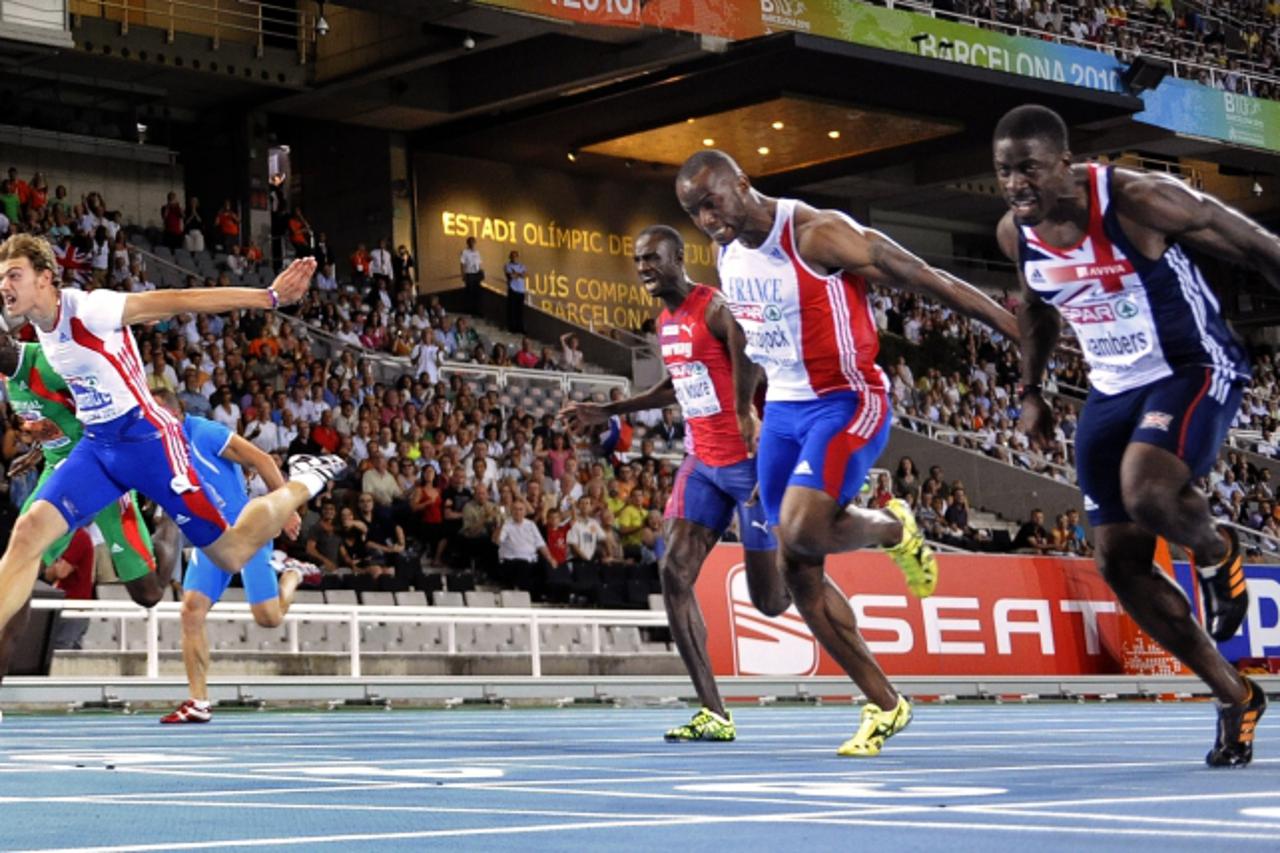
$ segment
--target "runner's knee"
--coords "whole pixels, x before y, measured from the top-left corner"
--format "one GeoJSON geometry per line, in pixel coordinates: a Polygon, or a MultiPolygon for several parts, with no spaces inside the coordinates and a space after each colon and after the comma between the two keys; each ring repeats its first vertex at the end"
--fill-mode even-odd
{"type": "MultiPolygon", "coordinates": [[[[62,531],[41,513],[28,511],[19,516],[12,529],[6,554],[18,558],[24,562],[39,558],[49,546],[55,542],[62,531]]],[[[57,519],[56,510],[51,510],[57,519]]]]}
{"type": "Polygon", "coordinates": [[[209,608],[205,603],[204,597],[192,592],[187,592],[184,596],[181,609],[181,619],[184,632],[188,633],[202,631],[204,627],[206,616],[209,608]]]}
{"type": "Polygon", "coordinates": [[[262,627],[269,628],[276,628],[284,623],[284,615],[281,611],[278,601],[273,600],[250,606],[255,623],[262,627]]]}

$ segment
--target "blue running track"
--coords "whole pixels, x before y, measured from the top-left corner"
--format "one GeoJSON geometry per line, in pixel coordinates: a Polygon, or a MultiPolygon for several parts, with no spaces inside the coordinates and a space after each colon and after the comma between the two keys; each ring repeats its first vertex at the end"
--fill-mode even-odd
{"type": "Polygon", "coordinates": [[[809,853],[832,850],[905,851],[1278,850],[1280,837],[1280,722],[1263,719],[1256,762],[1248,770],[1211,770],[1202,763],[1216,723],[1212,704],[1117,704],[1095,705],[918,706],[916,719],[876,760],[838,759],[833,750],[855,729],[852,707],[749,707],[736,711],[740,740],[727,744],[664,744],[661,732],[689,718],[684,708],[218,713],[210,725],[161,727],[154,716],[8,715],[0,725],[0,848],[7,850],[420,850],[425,849],[746,851],[809,853]]]}

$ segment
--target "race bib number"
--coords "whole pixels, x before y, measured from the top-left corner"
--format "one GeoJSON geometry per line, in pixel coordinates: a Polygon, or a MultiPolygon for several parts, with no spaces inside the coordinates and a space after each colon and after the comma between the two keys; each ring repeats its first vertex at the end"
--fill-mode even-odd
{"type": "Polygon", "coordinates": [[[1104,369],[1127,368],[1135,364],[1154,351],[1158,343],[1154,326],[1144,293],[1137,291],[1115,298],[1060,306],[1061,313],[1071,324],[1089,363],[1092,367],[1104,369]]]}
{"type": "Polygon", "coordinates": [[[731,306],[732,313],[743,330],[746,340],[746,353],[752,361],[763,365],[795,362],[797,355],[797,349],[780,307],[772,304],[738,303],[731,306]]]}
{"type": "Polygon", "coordinates": [[[685,417],[689,419],[707,417],[720,413],[721,405],[706,366],[701,362],[684,362],[671,365],[670,370],[676,395],[685,417]]]}
{"type": "Polygon", "coordinates": [[[39,441],[45,449],[52,450],[68,446],[72,441],[53,420],[44,417],[38,408],[30,409],[24,409],[18,405],[18,401],[12,401],[23,424],[23,430],[33,438],[39,441]]]}

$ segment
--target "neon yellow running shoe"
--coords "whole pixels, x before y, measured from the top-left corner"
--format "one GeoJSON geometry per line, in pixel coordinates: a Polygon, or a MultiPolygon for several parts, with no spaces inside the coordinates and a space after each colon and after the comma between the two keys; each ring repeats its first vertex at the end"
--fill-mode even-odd
{"type": "Polygon", "coordinates": [[[883,711],[878,705],[871,703],[864,705],[861,712],[861,723],[855,735],[840,746],[836,755],[848,757],[873,757],[879,754],[886,740],[906,727],[912,719],[912,707],[905,697],[900,695],[897,705],[890,711],[883,711]]]}
{"type": "Polygon", "coordinates": [[[883,549],[897,565],[906,579],[908,589],[915,597],[924,598],[933,594],[937,586],[939,570],[936,556],[920,531],[910,507],[900,499],[893,499],[884,507],[902,522],[903,538],[898,545],[888,546],[883,549]]]}
{"type": "Polygon", "coordinates": [[[664,739],[669,742],[704,740],[711,741],[732,741],[736,739],[736,728],[730,713],[724,718],[703,706],[688,723],[665,732],[664,739]]]}

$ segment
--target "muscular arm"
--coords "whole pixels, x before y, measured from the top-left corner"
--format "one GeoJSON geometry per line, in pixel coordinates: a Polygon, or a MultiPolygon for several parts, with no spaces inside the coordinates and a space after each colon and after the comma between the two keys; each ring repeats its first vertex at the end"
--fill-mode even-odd
{"type": "Polygon", "coordinates": [[[603,405],[608,416],[619,415],[656,408],[662,408],[675,404],[677,400],[674,389],[673,381],[669,375],[649,389],[630,398],[603,405]]]}
{"type": "MultiPolygon", "coordinates": [[[[1019,333],[1014,337],[1019,341],[1022,354],[1021,363],[1021,380],[1024,385],[1040,385],[1049,360],[1058,340],[1060,332],[1060,318],[1056,309],[1042,300],[1025,282],[1019,269],[1018,277],[1024,302],[1016,318],[1019,333]]],[[[997,240],[1003,253],[1017,265],[1018,259],[1017,231],[1011,214],[1006,214],[999,224],[997,230],[997,240]]]]}
{"type": "MultiPolygon", "coordinates": [[[[267,289],[228,287],[224,288],[185,288],[129,294],[125,299],[122,320],[124,326],[168,319],[179,313],[205,314],[252,308],[269,309],[274,307],[267,289]]],[[[278,297],[280,305],[286,305],[299,300],[305,292],[315,268],[314,258],[295,261],[276,278],[271,286],[278,297]]]]}
{"type": "Polygon", "coordinates": [[[721,297],[717,296],[708,305],[705,318],[709,329],[715,337],[726,345],[732,366],[735,409],[740,415],[751,412],[755,393],[761,377],[761,369],[748,358],[745,351],[746,341],[742,329],[721,297]]]}
{"type": "Polygon", "coordinates": [[[257,472],[271,492],[285,485],[286,480],[273,457],[239,435],[233,435],[221,454],[223,458],[257,472]]]}
{"type": "Polygon", "coordinates": [[[1169,176],[1118,171],[1113,182],[1117,211],[1123,218],[1163,236],[1167,241],[1178,240],[1215,257],[1250,268],[1261,274],[1274,289],[1280,290],[1280,239],[1253,220],[1211,196],[1198,192],[1169,176]]]}
{"type": "Polygon", "coordinates": [[[1014,340],[1019,335],[1018,326],[1013,316],[981,291],[950,273],[932,267],[878,231],[862,227],[831,212],[813,212],[799,231],[799,250],[805,261],[833,270],[842,269],[865,278],[871,282],[896,286],[934,299],[969,317],[976,319],[1014,340]]]}

